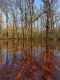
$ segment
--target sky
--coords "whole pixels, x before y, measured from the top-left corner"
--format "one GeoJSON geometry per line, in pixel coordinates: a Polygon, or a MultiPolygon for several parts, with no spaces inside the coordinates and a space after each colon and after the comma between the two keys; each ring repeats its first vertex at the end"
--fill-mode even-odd
{"type": "Polygon", "coordinates": [[[35,4],[39,9],[40,5],[41,0],[35,0],[35,4]]]}
{"type": "MultiPolygon", "coordinates": [[[[34,5],[35,3],[35,7],[36,5],[39,9],[40,5],[40,0],[35,0],[34,5]]],[[[3,12],[2,14],[4,22],[3,26],[4,24],[6,27],[6,18],[3,12]]],[[[2,5],[4,1],[5,0],[0,0],[0,5],[2,5]]]]}
{"type": "MultiPolygon", "coordinates": [[[[41,0],[35,0],[34,5],[35,3],[35,7],[36,5],[38,9],[40,9],[41,1],[41,0]]],[[[60,0],[57,1],[59,1],[58,6],[59,8],[57,9],[60,13],[60,0]]],[[[5,22],[6,22],[5,18],[6,18],[4,14],[3,13],[4,25],[6,25],[5,22]]],[[[0,0],[0,4],[3,4],[1,3],[5,0],[0,0]]],[[[37,11],[38,11],[38,10],[37,9],[37,11]]]]}

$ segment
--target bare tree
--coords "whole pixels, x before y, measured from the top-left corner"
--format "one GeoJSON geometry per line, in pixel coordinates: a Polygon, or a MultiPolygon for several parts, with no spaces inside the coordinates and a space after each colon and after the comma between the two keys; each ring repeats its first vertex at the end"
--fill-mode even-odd
{"type": "MultiPolygon", "coordinates": [[[[50,60],[54,60],[52,59],[53,53],[52,51],[50,54],[49,47],[50,40],[49,42],[50,39],[48,38],[52,38],[51,37],[50,35],[49,37],[49,31],[53,31],[54,29],[54,25],[56,21],[58,21],[59,19],[58,17],[58,20],[57,19],[57,17],[55,20],[56,12],[54,8],[56,8],[55,5],[57,4],[57,0],[42,0],[43,4],[44,11],[43,9],[43,11],[45,15],[45,21],[46,25],[45,23],[46,33],[46,51],[44,55],[46,62],[50,62],[48,61],[53,62],[50,60]]],[[[51,34],[52,36],[53,39],[54,37],[54,33],[51,34]]],[[[54,41],[53,44],[54,46],[54,41]]],[[[58,15],[58,14],[57,13],[57,15],[58,15]]]]}

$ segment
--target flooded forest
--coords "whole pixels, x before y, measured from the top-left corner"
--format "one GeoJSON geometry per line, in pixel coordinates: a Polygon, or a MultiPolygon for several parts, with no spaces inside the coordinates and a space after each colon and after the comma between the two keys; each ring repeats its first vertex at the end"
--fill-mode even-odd
{"type": "Polygon", "coordinates": [[[60,1],[58,0],[0,0],[0,80],[60,80],[60,1]]]}

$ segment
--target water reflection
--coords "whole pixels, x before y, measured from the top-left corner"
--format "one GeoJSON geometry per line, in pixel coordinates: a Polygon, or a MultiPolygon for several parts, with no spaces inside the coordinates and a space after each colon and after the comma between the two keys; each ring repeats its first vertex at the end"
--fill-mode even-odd
{"type": "MultiPolygon", "coordinates": [[[[46,45],[44,41],[43,41],[42,45],[41,42],[37,40],[35,41],[33,40],[31,45],[31,41],[27,41],[29,42],[25,41],[23,43],[23,40],[17,40],[19,41],[15,40],[7,40],[9,41],[5,40],[0,40],[0,69],[1,67],[4,71],[4,68],[3,67],[7,65],[10,66],[5,68],[8,68],[6,69],[10,68],[9,69],[9,71],[11,67],[11,71],[12,69],[14,73],[15,70],[13,68],[15,65],[15,67],[17,70],[18,71],[21,67],[21,66],[23,63],[23,57],[26,55],[31,54],[32,57],[34,61],[40,64],[41,65],[45,64],[44,58],[43,58],[46,48],[45,49],[46,45]],[[32,45],[32,49],[31,47],[32,45]]],[[[60,80],[59,73],[60,75],[60,47],[59,43],[54,43],[54,45],[52,45],[52,42],[50,42],[49,47],[49,56],[51,60],[50,62],[50,66],[51,64],[55,65],[53,66],[55,71],[54,71],[53,75],[56,75],[56,80],[60,80]],[[56,74],[57,72],[57,76],[56,74]]],[[[5,79],[5,76],[3,80],[14,80],[15,79],[10,79],[12,78],[8,79],[8,78],[5,79]]],[[[15,77],[16,73],[14,74],[13,74],[12,72],[12,77],[14,75],[15,77]]]]}
{"type": "MultiPolygon", "coordinates": [[[[0,41],[1,45],[0,43],[0,54],[1,58],[0,59],[2,58],[2,64],[5,63],[7,54],[8,52],[8,56],[9,60],[12,59],[13,56],[15,55],[19,57],[23,56],[27,53],[30,53],[31,55],[31,45],[30,41],[28,45],[27,42],[26,43],[25,41],[23,46],[23,41],[22,40],[16,41],[18,40],[12,41],[14,40],[8,40],[8,44],[7,41],[3,40],[4,41],[0,41]]],[[[35,46],[33,41],[32,48],[32,56],[36,58],[40,57],[41,54],[42,56],[41,51],[43,54],[44,50],[43,48],[42,50],[40,44],[37,45],[36,43],[35,46]]],[[[0,60],[0,62],[1,62],[1,61],[0,60]]]]}

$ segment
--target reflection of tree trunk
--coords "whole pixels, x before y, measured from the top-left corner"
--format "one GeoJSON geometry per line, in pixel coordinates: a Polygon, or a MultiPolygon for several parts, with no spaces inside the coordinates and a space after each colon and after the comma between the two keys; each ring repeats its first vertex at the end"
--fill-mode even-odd
{"type": "Polygon", "coordinates": [[[2,51],[1,53],[2,49],[2,46],[0,41],[0,64],[2,64],[2,53],[1,55],[2,51]]]}
{"type": "Polygon", "coordinates": [[[16,58],[16,50],[14,49],[15,47],[15,42],[14,44],[15,39],[14,35],[15,31],[14,29],[15,25],[15,21],[13,21],[13,62],[15,62],[16,58]]]}

